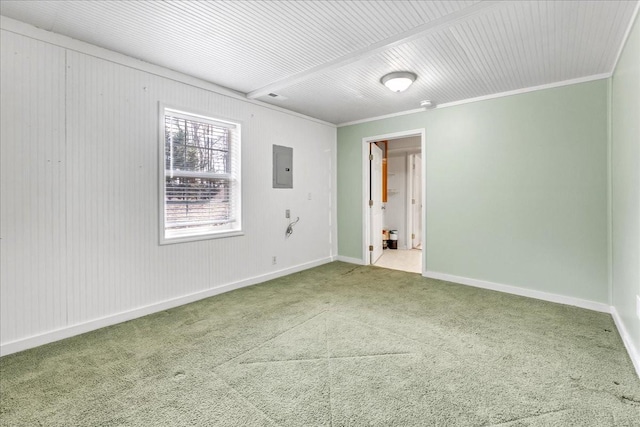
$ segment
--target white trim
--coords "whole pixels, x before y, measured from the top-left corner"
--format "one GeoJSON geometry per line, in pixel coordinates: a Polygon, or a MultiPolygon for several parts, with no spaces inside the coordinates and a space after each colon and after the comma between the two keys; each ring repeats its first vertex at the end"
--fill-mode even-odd
{"type": "Polygon", "coordinates": [[[613,140],[612,115],[613,101],[612,87],[613,80],[608,78],[607,85],[607,173],[607,262],[608,294],[609,302],[612,306],[614,302],[613,295],[613,166],[612,168],[613,140]]]}
{"type": "Polygon", "coordinates": [[[41,29],[25,23],[0,15],[0,29],[54,45],[62,48],[91,56],[127,67],[142,71],[161,77],[216,93],[220,95],[239,100],[248,103],[336,128],[336,124],[325,121],[257,100],[249,99],[243,93],[176,71],[131,57],[59,34],[41,29]]]}
{"type": "Polygon", "coordinates": [[[619,315],[615,307],[613,305],[611,308],[611,314],[619,333],[626,348],[630,358],[634,366],[639,378],[640,378],[640,349],[636,348],[628,332],[622,319],[619,315]]]}
{"type": "Polygon", "coordinates": [[[430,271],[425,271],[422,276],[426,277],[495,291],[512,294],[567,305],[573,306],[600,312],[611,314],[619,334],[622,340],[639,378],[640,378],[640,349],[636,348],[628,332],[622,319],[619,315],[615,307],[603,303],[540,291],[475,279],[441,273],[430,271]]]}
{"type": "Polygon", "coordinates": [[[362,265],[366,265],[366,264],[363,260],[355,258],[343,256],[338,255],[336,258],[337,261],[339,261],[352,264],[362,265]]]}
{"type": "Polygon", "coordinates": [[[610,78],[612,74],[610,73],[605,73],[557,82],[530,87],[494,94],[486,95],[474,98],[446,103],[437,106],[436,108],[445,108],[469,103],[516,95],[537,91],[583,83],[610,78]]]}
{"type": "MultiPolygon", "coordinates": [[[[603,73],[579,78],[524,88],[472,98],[440,104],[436,105],[435,109],[446,108],[475,102],[505,97],[532,92],[594,81],[610,78],[613,73],[603,73]]],[[[414,114],[428,110],[425,108],[419,108],[386,115],[373,117],[354,121],[337,124],[338,128],[352,125],[365,123],[400,116],[414,114]]]]}
{"type": "Polygon", "coordinates": [[[178,107],[159,100],[158,108],[158,209],[159,245],[167,245],[240,236],[244,235],[244,221],[242,187],[243,183],[242,176],[242,129],[245,125],[242,121],[225,117],[221,117],[205,111],[195,109],[178,107]],[[197,177],[223,177],[234,184],[235,190],[230,194],[235,194],[232,202],[233,210],[232,217],[218,223],[219,229],[214,227],[179,230],[167,230],[165,214],[166,185],[165,148],[166,116],[207,123],[219,127],[224,127],[231,130],[230,155],[232,168],[230,173],[220,174],[214,174],[198,172],[180,171],[176,176],[197,177]]]}
{"type": "MultiPolygon", "coordinates": [[[[368,144],[378,141],[389,140],[414,136],[419,136],[421,139],[421,147],[423,172],[422,181],[423,205],[421,214],[426,225],[426,133],[425,127],[416,129],[395,132],[386,134],[370,136],[362,138],[362,214],[363,223],[362,230],[362,260],[368,260],[368,247],[371,243],[368,204],[370,187],[369,176],[369,158],[368,144]]],[[[422,272],[426,271],[426,251],[422,250],[422,272]]],[[[422,241],[426,243],[426,226],[422,230],[422,241]]],[[[364,265],[368,265],[369,261],[363,261],[364,265]]]]}
{"type": "Polygon", "coordinates": [[[363,137],[362,152],[362,180],[363,180],[361,200],[362,211],[361,215],[362,221],[362,258],[364,265],[369,265],[371,257],[368,250],[368,246],[370,245],[370,213],[368,204],[370,189],[370,172],[369,147],[370,141],[363,137]]]}
{"type": "Polygon", "coordinates": [[[623,37],[612,68],[611,71],[611,76],[614,73],[626,44],[635,22],[639,13],[640,9],[640,2],[638,2],[635,8],[628,26],[623,37]]]}
{"type": "Polygon", "coordinates": [[[370,122],[373,121],[402,116],[426,111],[426,108],[422,107],[417,109],[407,110],[399,112],[368,118],[353,121],[342,123],[336,125],[337,127],[341,127],[370,122]]]}
{"type": "Polygon", "coordinates": [[[486,289],[552,302],[578,307],[600,312],[611,313],[611,308],[608,304],[572,297],[551,293],[524,288],[475,279],[452,275],[430,271],[426,271],[423,275],[425,277],[486,289]]]}
{"type": "Polygon", "coordinates": [[[412,248],[413,244],[413,239],[410,238],[413,230],[413,207],[411,201],[413,197],[413,171],[411,168],[411,155],[404,153],[404,160],[406,173],[405,176],[405,188],[406,188],[404,204],[406,209],[404,221],[405,221],[405,249],[408,250],[412,248]]]}
{"type": "Polygon", "coordinates": [[[406,130],[378,135],[370,136],[363,138],[363,143],[377,142],[383,140],[390,140],[404,138],[414,136],[421,136],[423,139],[425,135],[425,128],[420,128],[416,129],[406,130]]]}
{"type": "Polygon", "coordinates": [[[187,295],[182,296],[126,311],[51,331],[41,334],[17,340],[0,345],[0,357],[88,332],[134,319],[154,313],[184,305],[237,289],[253,285],[308,269],[331,262],[333,257],[328,257],[269,273],[230,283],[187,295]]]}
{"type": "Polygon", "coordinates": [[[427,166],[427,157],[428,153],[427,151],[426,130],[422,128],[421,143],[421,192],[422,210],[421,208],[422,221],[421,234],[422,232],[421,240],[422,266],[421,271],[423,276],[427,271],[427,242],[428,230],[427,226],[428,222],[427,205],[427,175],[428,171],[427,166]]]}

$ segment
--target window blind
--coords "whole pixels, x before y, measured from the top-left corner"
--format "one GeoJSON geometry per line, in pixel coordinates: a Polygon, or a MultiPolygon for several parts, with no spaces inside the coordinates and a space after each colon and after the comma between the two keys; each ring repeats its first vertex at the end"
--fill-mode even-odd
{"type": "Polygon", "coordinates": [[[240,229],[240,138],[239,125],[165,108],[164,121],[164,196],[164,220],[165,238],[170,238],[201,235],[240,229]]]}

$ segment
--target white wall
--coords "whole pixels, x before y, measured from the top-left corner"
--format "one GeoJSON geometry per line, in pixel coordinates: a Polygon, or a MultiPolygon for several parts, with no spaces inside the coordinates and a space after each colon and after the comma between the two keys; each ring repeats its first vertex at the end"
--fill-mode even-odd
{"type": "Polygon", "coordinates": [[[204,82],[3,18],[1,38],[1,177],[0,330],[2,355],[82,332],[330,261],[336,253],[335,188],[336,129],[331,125],[246,100],[204,82]],[[242,122],[242,156],[244,236],[164,246],[158,245],[158,101],[242,122]],[[294,147],[294,190],[271,189],[271,144],[294,147]],[[285,208],[301,218],[292,237],[285,240],[285,208]],[[278,265],[271,265],[274,254],[278,265]]]}

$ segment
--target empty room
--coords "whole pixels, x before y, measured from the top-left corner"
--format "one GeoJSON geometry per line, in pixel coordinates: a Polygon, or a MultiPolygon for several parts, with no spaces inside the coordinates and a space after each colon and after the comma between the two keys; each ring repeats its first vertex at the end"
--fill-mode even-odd
{"type": "Polygon", "coordinates": [[[640,1],[28,1],[0,0],[0,426],[640,426],[640,22],[640,1]]]}

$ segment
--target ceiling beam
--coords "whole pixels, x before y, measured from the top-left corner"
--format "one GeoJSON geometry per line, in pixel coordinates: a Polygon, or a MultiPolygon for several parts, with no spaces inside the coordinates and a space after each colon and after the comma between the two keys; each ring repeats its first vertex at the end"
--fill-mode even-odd
{"type": "Polygon", "coordinates": [[[396,46],[407,43],[456,24],[456,23],[467,19],[505,2],[492,0],[486,0],[444,16],[388,38],[335,59],[276,81],[247,93],[247,98],[253,99],[268,95],[270,93],[276,93],[280,90],[316,76],[336,69],[374,55],[396,46]]]}

